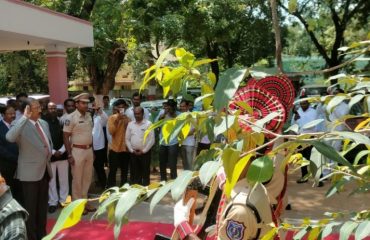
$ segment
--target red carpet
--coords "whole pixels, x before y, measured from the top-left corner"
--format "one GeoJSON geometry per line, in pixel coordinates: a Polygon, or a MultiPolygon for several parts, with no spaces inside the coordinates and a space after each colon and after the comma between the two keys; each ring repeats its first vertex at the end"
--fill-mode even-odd
{"type": "MultiPolygon", "coordinates": [[[[65,230],[61,232],[57,235],[55,239],[72,240],[110,240],[114,239],[113,226],[109,227],[108,228],[107,221],[101,220],[96,220],[92,222],[86,221],[82,221],[73,227],[65,230]]],[[[156,233],[161,233],[159,234],[170,236],[174,228],[172,224],[167,224],[148,222],[130,222],[129,224],[124,226],[121,232],[119,239],[122,240],[130,239],[135,240],[153,240],[156,233]]],[[[48,219],[48,223],[47,228],[48,232],[50,232],[55,223],[55,219],[48,219]]]]}
{"type": "MultiPolygon", "coordinates": [[[[109,227],[107,225],[107,221],[103,220],[96,220],[92,222],[86,221],[81,221],[75,226],[71,228],[65,230],[61,232],[57,235],[55,239],[72,240],[110,240],[114,239],[113,226],[109,227]]],[[[157,232],[163,235],[171,236],[172,232],[174,228],[172,224],[168,224],[149,222],[130,222],[129,224],[124,226],[121,232],[119,239],[124,240],[128,239],[131,240],[153,240],[157,232]]],[[[48,232],[50,232],[55,223],[55,219],[48,219],[48,223],[47,228],[48,232]]],[[[332,234],[325,238],[325,240],[335,240],[339,239],[339,234],[332,234]]],[[[293,240],[293,232],[288,232],[285,240],[293,240]]],[[[352,235],[349,240],[355,240],[352,235]]],[[[370,240],[370,236],[364,239],[366,240],[370,240]]],[[[304,237],[303,240],[307,240],[307,237],[304,237]]]]}

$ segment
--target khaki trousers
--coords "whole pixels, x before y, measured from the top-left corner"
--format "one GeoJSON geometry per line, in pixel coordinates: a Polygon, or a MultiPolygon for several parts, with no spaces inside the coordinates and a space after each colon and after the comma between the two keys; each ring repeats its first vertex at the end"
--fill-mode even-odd
{"type": "Polygon", "coordinates": [[[88,191],[90,186],[93,172],[93,152],[92,148],[87,149],[72,148],[72,155],[75,161],[71,167],[72,173],[72,200],[80,199],[83,198],[87,198],[88,191]]]}

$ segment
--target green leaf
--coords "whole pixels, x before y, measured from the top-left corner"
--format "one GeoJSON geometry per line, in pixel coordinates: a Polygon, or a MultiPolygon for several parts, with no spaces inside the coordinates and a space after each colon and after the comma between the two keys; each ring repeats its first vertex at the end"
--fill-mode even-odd
{"type": "Polygon", "coordinates": [[[167,120],[168,122],[168,119],[163,119],[153,124],[151,124],[149,128],[145,131],[144,136],[144,141],[146,141],[146,139],[149,133],[153,130],[161,126],[166,123],[167,120]]]}
{"type": "Polygon", "coordinates": [[[172,135],[176,120],[171,119],[171,120],[165,122],[165,123],[162,128],[162,137],[161,142],[162,140],[167,144],[168,144],[170,136],[172,135]]]}
{"type": "Polygon", "coordinates": [[[333,232],[333,228],[336,226],[340,225],[342,223],[336,222],[332,222],[328,224],[324,227],[324,228],[321,235],[321,239],[325,239],[328,236],[333,232]]]}
{"type": "Polygon", "coordinates": [[[81,218],[84,209],[87,202],[87,199],[79,199],[72,202],[66,207],[62,210],[52,230],[48,235],[43,238],[43,240],[49,240],[53,239],[58,232],[62,230],[73,226],[79,222],[81,218]]]}
{"type": "Polygon", "coordinates": [[[190,182],[192,178],[193,174],[193,172],[188,170],[184,170],[175,180],[171,188],[171,192],[172,198],[176,201],[178,201],[186,189],[190,182]]]}
{"type": "Polygon", "coordinates": [[[108,207],[114,203],[115,202],[119,200],[121,193],[119,192],[115,192],[111,194],[110,195],[110,196],[102,202],[99,206],[97,210],[93,215],[91,218],[91,219],[98,218],[98,217],[106,212],[108,207]]]}
{"type": "Polygon", "coordinates": [[[205,186],[208,184],[208,183],[217,172],[220,167],[221,166],[219,161],[209,161],[205,163],[204,163],[200,169],[199,172],[199,178],[204,187],[205,186]]]}
{"type": "Polygon", "coordinates": [[[224,108],[228,106],[229,102],[234,95],[238,88],[240,84],[240,83],[244,78],[247,72],[246,68],[242,70],[231,68],[225,71],[220,77],[218,83],[216,87],[215,93],[214,106],[217,111],[222,111],[223,109],[224,108]]]}
{"type": "Polygon", "coordinates": [[[330,114],[332,112],[333,108],[340,104],[343,101],[348,97],[341,95],[339,95],[334,97],[329,101],[327,108],[327,110],[330,114]]]}
{"type": "Polygon", "coordinates": [[[358,164],[362,157],[363,157],[370,154],[370,150],[364,150],[360,152],[356,155],[356,157],[354,161],[354,165],[358,165],[358,164]]]}
{"type": "Polygon", "coordinates": [[[354,105],[360,101],[364,98],[364,95],[360,94],[358,95],[357,95],[351,98],[351,99],[348,105],[349,107],[349,109],[351,109],[353,105],[354,105]]]}
{"type": "Polygon", "coordinates": [[[317,141],[312,141],[311,144],[322,154],[329,159],[348,167],[353,171],[355,172],[355,170],[351,163],[349,162],[342,156],[331,146],[323,142],[317,141]]]}
{"type": "Polygon", "coordinates": [[[271,159],[267,156],[263,156],[263,157],[258,158],[252,162],[247,173],[247,178],[249,181],[256,182],[265,182],[271,179],[272,176],[274,171],[273,163],[271,159]]]}
{"type": "Polygon", "coordinates": [[[355,240],[361,240],[365,238],[366,237],[370,236],[370,221],[368,220],[363,221],[365,222],[360,223],[357,229],[356,228],[355,236],[355,240]]]}
{"type": "Polygon", "coordinates": [[[263,236],[261,239],[262,240],[271,240],[275,239],[276,234],[278,234],[278,228],[274,227],[270,230],[264,235],[263,236]]]}
{"type": "Polygon", "coordinates": [[[171,133],[168,139],[168,142],[170,142],[174,139],[177,138],[182,129],[185,124],[185,119],[183,120],[177,120],[175,121],[175,125],[173,127],[171,131],[171,133]]]}
{"type": "Polygon", "coordinates": [[[335,194],[335,193],[339,192],[339,191],[344,184],[348,183],[351,179],[349,176],[346,176],[342,178],[333,184],[328,190],[326,194],[327,199],[328,198],[335,194]]]}
{"type": "Polygon", "coordinates": [[[294,124],[293,126],[292,124],[289,128],[284,131],[284,132],[288,132],[291,131],[295,133],[298,133],[299,129],[299,128],[298,124],[294,124]]]}
{"type": "Polygon", "coordinates": [[[221,120],[220,124],[216,124],[214,128],[214,135],[217,136],[223,133],[234,124],[235,120],[235,116],[231,115],[227,115],[226,117],[222,117],[222,122],[221,120]]]}
{"type": "Polygon", "coordinates": [[[195,170],[200,169],[203,165],[204,164],[209,161],[213,161],[217,158],[219,157],[220,150],[219,150],[212,148],[213,149],[206,150],[202,150],[196,158],[195,162],[194,167],[195,170]]]}
{"type": "Polygon", "coordinates": [[[195,105],[204,99],[212,97],[214,94],[215,93],[210,93],[203,95],[203,94],[195,99],[194,104],[195,105]]]}
{"type": "Polygon", "coordinates": [[[170,53],[174,48],[170,48],[168,49],[167,49],[161,53],[157,61],[156,62],[156,70],[157,68],[156,72],[158,72],[158,69],[161,68],[162,65],[164,61],[170,53]]]}
{"type": "Polygon", "coordinates": [[[289,0],[288,7],[288,9],[290,13],[294,13],[296,11],[297,7],[297,0],[289,0]]]}
{"type": "Polygon", "coordinates": [[[370,139],[366,136],[360,133],[344,131],[334,131],[336,132],[332,132],[332,133],[342,137],[345,139],[352,139],[355,143],[360,144],[370,145],[370,139]]]}
{"type": "Polygon", "coordinates": [[[252,156],[253,156],[252,154],[248,154],[242,158],[236,163],[232,173],[232,177],[226,179],[225,188],[224,186],[225,193],[228,197],[230,195],[232,190],[238,181],[240,177],[241,174],[249,162],[252,156]]]}
{"type": "Polygon", "coordinates": [[[152,214],[154,208],[166,194],[170,191],[172,186],[174,182],[172,181],[173,182],[169,182],[162,186],[155,194],[152,199],[150,203],[150,214],[152,214]]]}
{"type": "Polygon", "coordinates": [[[262,131],[261,127],[262,129],[266,123],[267,123],[278,116],[282,114],[279,112],[272,112],[268,114],[268,115],[261,119],[256,121],[255,124],[257,126],[252,126],[252,129],[256,132],[260,132],[262,131]]]}
{"type": "Polygon", "coordinates": [[[195,61],[192,67],[197,67],[201,65],[207,64],[218,60],[216,59],[203,59],[195,61]]]}
{"type": "Polygon", "coordinates": [[[316,126],[324,121],[324,119],[318,119],[314,120],[304,125],[303,125],[302,129],[308,129],[312,128],[316,126]]]}
{"type": "MultiPolygon", "coordinates": [[[[116,205],[115,212],[114,217],[115,215],[115,229],[118,226],[122,227],[124,217],[129,210],[134,206],[136,202],[138,197],[142,191],[140,189],[136,188],[132,188],[126,191],[127,192],[122,193],[116,205]]],[[[115,240],[116,238],[117,240],[120,233],[120,228],[119,227],[119,231],[114,231],[115,240]]]]}
{"type": "Polygon", "coordinates": [[[358,225],[358,222],[348,221],[344,223],[340,229],[339,235],[340,233],[339,240],[348,240],[350,236],[354,230],[358,225]]]}
{"type": "Polygon", "coordinates": [[[308,231],[308,227],[301,229],[299,232],[294,235],[293,240],[300,240],[305,236],[308,231]]]}

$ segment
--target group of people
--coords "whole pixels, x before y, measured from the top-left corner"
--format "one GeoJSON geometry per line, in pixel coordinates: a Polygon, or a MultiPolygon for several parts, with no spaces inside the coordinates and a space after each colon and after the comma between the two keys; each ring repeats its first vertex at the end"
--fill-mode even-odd
{"type": "MultiPolygon", "coordinates": [[[[340,120],[346,115],[350,113],[350,109],[348,103],[344,100],[328,112],[326,106],[321,103],[315,106],[313,106],[306,100],[307,96],[301,96],[302,101],[301,101],[298,109],[294,110],[293,115],[291,121],[291,125],[297,124],[298,128],[298,133],[302,134],[309,133],[325,132],[330,129],[327,128],[333,127],[335,131],[344,131],[349,129],[343,124],[337,124],[335,127],[336,121],[340,120]],[[310,127],[306,125],[313,122],[315,120],[321,120],[321,122],[317,124],[310,127]]],[[[304,183],[308,181],[308,167],[304,165],[301,169],[301,177],[297,181],[298,184],[304,183]]],[[[300,150],[302,157],[308,160],[311,159],[311,155],[313,147],[309,146],[300,150]]],[[[342,147],[342,141],[338,140],[333,141],[328,143],[336,149],[334,150],[340,151],[342,147]]],[[[344,93],[342,89],[338,88],[333,91],[333,95],[344,93]]],[[[331,169],[324,169],[322,177],[323,176],[329,173],[331,169]]],[[[324,184],[321,180],[318,184],[318,187],[322,187],[324,184]]],[[[328,160],[328,164],[332,166],[332,161],[328,160]]]]}
{"type": "MultiPolygon", "coordinates": [[[[171,180],[177,177],[177,155],[180,148],[184,169],[193,169],[195,145],[194,129],[190,131],[189,135],[180,146],[176,138],[168,143],[156,141],[155,135],[160,133],[151,130],[144,141],[145,132],[151,127],[150,116],[153,121],[175,118],[178,114],[176,101],[171,100],[164,102],[162,111],[154,118],[147,109],[141,107],[141,95],[137,93],[133,94],[131,107],[124,99],[117,99],[111,108],[109,101],[109,97],[105,95],[101,104],[88,94],[84,93],[73,98],[69,98],[64,101],[64,106],[49,101],[45,110],[37,100],[28,98],[27,94],[19,94],[15,100],[9,100],[6,106],[1,108],[0,131],[0,153],[1,157],[0,172],[5,179],[14,197],[28,213],[28,219],[26,223],[28,239],[41,239],[46,233],[47,212],[52,213],[56,211],[58,207],[63,207],[70,193],[74,200],[88,197],[88,192],[92,181],[94,169],[98,185],[102,190],[106,188],[127,183],[138,184],[145,186],[150,184],[151,157],[151,149],[155,144],[159,144],[160,160],[160,172],[161,180],[167,180],[167,167],[169,167],[171,180]],[[121,170],[121,180],[119,184],[116,181],[118,168],[121,170]],[[106,166],[109,170],[106,175],[106,166]]],[[[191,104],[183,99],[180,104],[180,112],[189,112],[191,104]]],[[[96,210],[94,206],[87,204],[83,214],[96,210]]]]}

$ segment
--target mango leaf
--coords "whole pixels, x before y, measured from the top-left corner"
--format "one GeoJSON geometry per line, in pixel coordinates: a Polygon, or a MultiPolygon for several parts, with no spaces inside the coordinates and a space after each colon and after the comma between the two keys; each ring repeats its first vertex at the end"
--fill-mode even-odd
{"type": "Polygon", "coordinates": [[[245,111],[249,114],[252,115],[253,113],[253,109],[250,105],[245,102],[241,101],[238,101],[234,103],[241,108],[241,109],[245,111]]]}
{"type": "Polygon", "coordinates": [[[119,240],[118,239],[119,236],[123,225],[128,223],[128,218],[125,216],[123,216],[121,220],[119,222],[115,222],[114,229],[114,236],[115,240],[119,240]]]}
{"type": "Polygon", "coordinates": [[[363,221],[365,222],[360,223],[357,229],[356,228],[355,236],[355,240],[361,240],[365,238],[366,237],[370,236],[370,221],[368,220],[363,221]]]}
{"type": "Polygon", "coordinates": [[[194,165],[194,169],[196,170],[201,168],[206,162],[215,160],[219,156],[220,150],[219,150],[212,148],[213,149],[206,150],[202,150],[196,157],[195,163],[194,165]]]}
{"type": "Polygon", "coordinates": [[[335,194],[335,193],[339,192],[342,186],[350,181],[352,179],[348,176],[345,176],[339,180],[329,188],[326,194],[327,199],[328,198],[335,194]]]}
{"type": "Polygon", "coordinates": [[[182,130],[183,127],[185,123],[185,120],[175,120],[175,124],[172,129],[171,132],[171,133],[168,139],[168,142],[171,142],[172,140],[177,138],[179,134],[182,130]]]}
{"type": "Polygon", "coordinates": [[[189,122],[185,122],[181,130],[181,133],[184,139],[186,139],[190,132],[191,128],[191,124],[189,122]]]}
{"type": "Polygon", "coordinates": [[[333,227],[340,225],[342,223],[336,222],[332,222],[328,224],[327,224],[324,228],[321,235],[321,239],[325,239],[328,236],[333,232],[333,227]]]}
{"type": "Polygon", "coordinates": [[[192,67],[197,67],[201,65],[207,64],[218,60],[216,59],[200,59],[202,60],[198,60],[194,62],[192,67]]]}
{"type": "MultiPolygon", "coordinates": [[[[127,192],[122,193],[116,205],[115,212],[114,217],[115,215],[115,224],[118,225],[122,226],[122,220],[123,218],[127,213],[135,204],[137,199],[142,191],[136,188],[132,188],[126,191],[127,192]]],[[[115,238],[117,239],[120,232],[121,231],[116,232],[115,230],[115,238]]]]}
{"type": "Polygon", "coordinates": [[[162,128],[162,138],[164,139],[162,139],[166,144],[170,141],[169,139],[173,132],[173,130],[175,126],[176,120],[168,120],[170,121],[166,121],[162,128]]]}
{"type": "Polygon", "coordinates": [[[165,121],[169,121],[167,119],[163,119],[153,124],[151,124],[149,128],[145,131],[144,136],[144,141],[146,141],[146,139],[149,133],[153,130],[161,126],[167,122],[165,121]]]}
{"type": "Polygon", "coordinates": [[[354,230],[358,225],[358,222],[348,221],[344,223],[340,229],[339,235],[340,233],[339,240],[348,240],[350,236],[354,230]]]}
{"type": "Polygon", "coordinates": [[[348,97],[342,95],[338,95],[334,97],[329,101],[329,102],[327,106],[327,112],[330,113],[332,112],[333,108],[340,104],[343,101],[348,97]]]}
{"type": "Polygon", "coordinates": [[[318,239],[318,237],[320,233],[321,228],[319,227],[315,227],[311,229],[309,233],[308,238],[307,240],[314,240],[318,239]]]}
{"type": "Polygon", "coordinates": [[[304,235],[305,236],[309,229],[308,228],[308,227],[301,229],[300,231],[293,236],[293,240],[299,240],[303,239],[304,235]]]}
{"type": "Polygon", "coordinates": [[[274,227],[270,230],[264,235],[263,236],[261,239],[262,240],[271,240],[275,239],[275,235],[276,236],[278,232],[278,228],[274,227]]]}
{"type": "Polygon", "coordinates": [[[302,126],[302,129],[308,129],[312,128],[316,126],[324,121],[324,119],[317,119],[315,120],[314,120],[302,126]]]}
{"type": "Polygon", "coordinates": [[[115,192],[111,194],[110,195],[110,196],[100,204],[96,212],[92,215],[91,219],[97,218],[101,215],[105,213],[110,205],[114,205],[115,202],[119,200],[121,193],[119,192],[115,192]]]}
{"type": "Polygon", "coordinates": [[[294,124],[293,126],[292,124],[289,128],[284,131],[284,132],[288,132],[291,131],[295,133],[298,133],[299,129],[299,128],[298,124],[294,124]]]}
{"type": "Polygon", "coordinates": [[[272,176],[274,171],[273,163],[271,159],[267,156],[263,156],[263,157],[258,158],[252,162],[247,173],[247,178],[249,181],[256,182],[265,182],[271,179],[272,176]]]}
{"type": "Polygon", "coordinates": [[[150,203],[150,214],[152,214],[154,207],[159,203],[161,199],[163,199],[165,195],[169,192],[174,182],[172,181],[173,182],[168,182],[160,188],[159,189],[155,194],[152,199],[150,203]]]}
{"type": "Polygon", "coordinates": [[[256,132],[260,132],[262,131],[261,127],[262,129],[266,123],[267,123],[281,114],[280,112],[272,112],[270,113],[262,119],[256,121],[255,124],[257,126],[252,126],[252,129],[256,132]]]}
{"type": "Polygon", "coordinates": [[[349,107],[349,109],[351,109],[353,105],[354,105],[360,101],[364,98],[364,95],[360,94],[358,95],[354,95],[356,96],[352,97],[348,105],[349,107]]]}
{"type": "Polygon", "coordinates": [[[43,240],[49,240],[53,239],[58,232],[62,230],[73,226],[79,222],[81,218],[84,209],[87,202],[87,199],[79,199],[72,202],[66,207],[62,210],[59,216],[57,221],[54,226],[52,230],[48,235],[43,238],[43,240]]]}
{"type": "Polygon", "coordinates": [[[354,165],[358,165],[359,161],[365,156],[368,155],[369,158],[370,150],[364,150],[360,152],[356,155],[356,157],[354,163],[354,165]]]}
{"type": "Polygon", "coordinates": [[[208,79],[210,82],[211,84],[209,85],[213,87],[212,88],[215,86],[217,79],[215,74],[211,71],[210,70],[207,74],[208,79]]]}
{"type": "Polygon", "coordinates": [[[342,156],[331,146],[323,142],[317,141],[312,141],[311,144],[322,154],[329,159],[348,167],[353,171],[355,172],[355,170],[351,163],[350,163],[342,156]]]}
{"type": "Polygon", "coordinates": [[[228,197],[231,193],[232,188],[233,189],[235,185],[238,181],[241,174],[249,162],[251,157],[253,156],[252,154],[248,154],[242,158],[236,163],[234,168],[232,174],[231,178],[227,178],[224,187],[225,193],[228,197]]]}
{"type": "Polygon", "coordinates": [[[193,172],[188,170],[184,170],[175,180],[171,188],[171,192],[172,198],[176,201],[178,201],[186,189],[190,182],[192,178],[193,174],[193,172]]]}
{"type": "Polygon", "coordinates": [[[234,124],[235,120],[235,116],[231,115],[227,115],[226,117],[222,117],[222,119],[221,123],[215,125],[214,130],[214,135],[217,136],[223,133],[234,124]]]}
{"type": "Polygon", "coordinates": [[[200,169],[199,172],[199,178],[204,187],[205,186],[208,184],[208,183],[217,172],[220,167],[221,166],[219,161],[209,161],[205,163],[204,163],[200,169]]]}
{"type": "Polygon", "coordinates": [[[217,85],[215,91],[214,106],[217,111],[222,111],[227,105],[228,107],[229,102],[234,95],[238,88],[240,84],[240,83],[244,78],[247,71],[246,69],[241,70],[233,68],[231,68],[222,73],[220,77],[217,85]]]}
{"type": "Polygon", "coordinates": [[[212,97],[214,94],[215,93],[210,93],[203,95],[203,94],[195,99],[194,104],[195,105],[204,99],[212,97]]]}
{"type": "Polygon", "coordinates": [[[156,70],[157,73],[158,71],[158,70],[162,65],[164,61],[170,53],[174,48],[171,48],[167,49],[161,53],[157,61],[156,62],[155,66],[156,65],[157,72],[156,70]]]}
{"type": "Polygon", "coordinates": [[[342,137],[345,139],[352,139],[355,143],[360,144],[370,145],[370,139],[364,135],[359,133],[354,132],[342,131],[334,131],[336,132],[332,132],[332,133],[342,137]]]}

